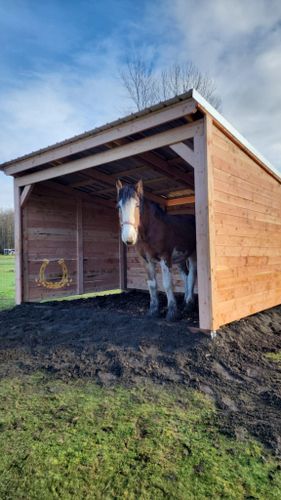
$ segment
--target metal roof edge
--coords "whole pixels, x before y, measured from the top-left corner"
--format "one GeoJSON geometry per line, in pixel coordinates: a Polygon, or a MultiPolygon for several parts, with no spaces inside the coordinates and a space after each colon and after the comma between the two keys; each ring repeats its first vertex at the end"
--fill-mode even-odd
{"type": "Polygon", "coordinates": [[[195,101],[205,110],[221,125],[234,137],[250,152],[263,164],[266,166],[279,181],[281,184],[281,175],[279,171],[260,153],[239,133],[237,129],[230,124],[205,98],[195,89],[192,89],[192,96],[195,101]]]}
{"type": "Polygon", "coordinates": [[[94,128],[87,131],[46,147],[37,150],[30,153],[2,163],[0,166],[0,171],[5,171],[6,167],[23,160],[31,158],[45,152],[46,151],[58,148],[66,144],[70,144],[92,135],[98,134],[103,131],[117,126],[124,123],[129,122],[148,114],[159,111],[181,101],[191,98],[202,108],[202,110],[208,113],[224,128],[247,150],[257,159],[261,162],[268,171],[281,183],[281,173],[260,153],[213,107],[196,89],[191,89],[184,93],[164,101],[158,103],[150,107],[115,120],[106,124],[94,128]]]}
{"type": "Polygon", "coordinates": [[[58,142],[31,152],[1,163],[0,164],[0,171],[4,171],[6,167],[18,162],[28,159],[41,154],[47,151],[58,148],[64,145],[67,145],[93,135],[97,135],[104,131],[118,126],[124,123],[126,123],[142,117],[149,114],[156,112],[185,100],[192,98],[192,88],[184,93],[173,97],[165,101],[161,101],[151,106],[136,112],[130,114],[94,128],[58,142]]]}

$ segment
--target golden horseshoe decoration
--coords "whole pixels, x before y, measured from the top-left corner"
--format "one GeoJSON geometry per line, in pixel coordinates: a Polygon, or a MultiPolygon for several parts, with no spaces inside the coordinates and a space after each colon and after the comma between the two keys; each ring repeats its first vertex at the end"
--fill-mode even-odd
{"type": "Polygon", "coordinates": [[[34,280],[36,281],[38,286],[42,286],[46,288],[53,289],[57,289],[62,288],[65,286],[69,286],[73,279],[69,279],[68,274],[68,270],[66,265],[64,259],[61,259],[56,262],[61,266],[62,272],[62,277],[60,281],[53,282],[46,280],[45,275],[45,271],[50,261],[48,259],[44,259],[39,272],[39,279],[34,280]]]}

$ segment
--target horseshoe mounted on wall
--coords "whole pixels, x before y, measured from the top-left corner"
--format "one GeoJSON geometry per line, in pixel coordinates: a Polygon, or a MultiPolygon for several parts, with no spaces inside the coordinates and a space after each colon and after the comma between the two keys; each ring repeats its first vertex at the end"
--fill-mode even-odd
{"type": "Polygon", "coordinates": [[[53,281],[48,281],[45,276],[45,271],[50,261],[48,259],[44,259],[41,265],[39,273],[39,279],[36,279],[37,284],[38,286],[42,286],[49,289],[57,289],[62,288],[66,286],[69,286],[73,279],[69,279],[68,272],[68,270],[65,262],[64,259],[60,259],[56,262],[61,266],[62,272],[62,276],[60,281],[52,282],[53,281]]]}

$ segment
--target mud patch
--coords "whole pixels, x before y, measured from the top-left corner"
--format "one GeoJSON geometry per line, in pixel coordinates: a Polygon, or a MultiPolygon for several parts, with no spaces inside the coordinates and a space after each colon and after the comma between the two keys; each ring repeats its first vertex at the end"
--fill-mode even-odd
{"type": "MultiPolygon", "coordinates": [[[[167,323],[163,317],[156,320],[145,316],[149,300],[146,293],[133,292],[125,294],[82,300],[36,304],[25,304],[0,314],[0,376],[5,377],[44,369],[63,379],[74,378],[93,378],[105,386],[120,382],[127,384],[137,384],[141,381],[150,380],[160,384],[182,384],[201,390],[216,403],[222,431],[242,439],[245,429],[277,453],[281,455],[281,366],[267,357],[266,353],[281,350],[281,307],[277,307],[222,328],[214,341],[196,328],[198,319],[196,315],[184,318],[178,323],[167,323]]],[[[162,316],[165,312],[165,302],[162,298],[162,316]]]]}

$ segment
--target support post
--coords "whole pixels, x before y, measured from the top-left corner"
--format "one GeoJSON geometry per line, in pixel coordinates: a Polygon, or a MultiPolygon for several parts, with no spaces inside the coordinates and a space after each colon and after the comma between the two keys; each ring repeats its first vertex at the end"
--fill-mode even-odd
{"type": "Polygon", "coordinates": [[[122,291],[125,291],[127,288],[127,252],[126,247],[121,238],[120,231],[119,232],[119,286],[122,291]]]}
{"type": "Polygon", "coordinates": [[[196,168],[194,169],[195,191],[196,238],[197,244],[198,293],[199,305],[199,318],[200,328],[208,330],[215,330],[214,325],[213,311],[214,301],[214,282],[213,278],[214,260],[214,240],[213,233],[214,229],[213,218],[213,172],[211,160],[212,124],[212,120],[209,115],[205,115],[204,120],[204,128],[201,133],[197,133],[194,138],[194,150],[196,158],[196,168]]]}
{"type": "Polygon", "coordinates": [[[77,198],[76,207],[76,215],[77,237],[77,290],[77,294],[80,295],[84,293],[84,280],[83,257],[83,219],[82,221],[83,215],[82,213],[83,209],[82,200],[77,198]]]}
{"type": "Polygon", "coordinates": [[[33,190],[34,186],[35,185],[26,185],[23,189],[20,199],[21,203],[21,208],[24,208],[33,190]]]}
{"type": "Polygon", "coordinates": [[[16,184],[14,179],[14,209],[15,213],[14,226],[15,250],[15,263],[16,285],[16,296],[15,294],[16,305],[20,305],[23,299],[22,295],[22,225],[21,202],[21,197],[20,188],[16,184]]]}

